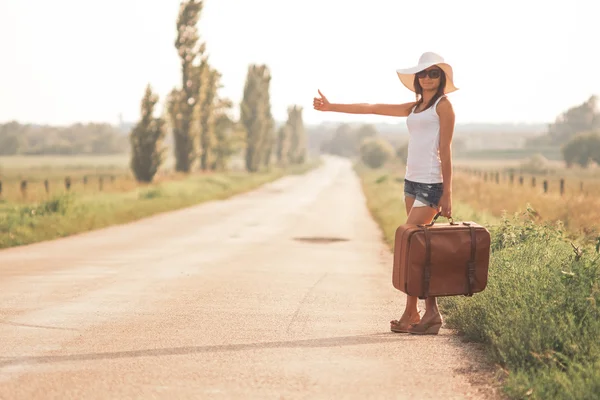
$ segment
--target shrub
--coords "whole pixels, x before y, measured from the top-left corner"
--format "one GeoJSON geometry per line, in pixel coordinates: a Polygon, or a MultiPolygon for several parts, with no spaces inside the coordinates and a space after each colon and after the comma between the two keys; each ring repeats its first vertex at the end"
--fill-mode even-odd
{"type": "Polygon", "coordinates": [[[513,398],[550,399],[593,399],[600,386],[598,368],[600,361],[600,258],[593,246],[582,248],[565,240],[560,226],[534,224],[528,212],[524,221],[516,216],[511,221],[505,217],[500,225],[492,229],[492,253],[487,287],[485,291],[470,298],[461,297],[443,298],[439,302],[446,312],[446,321],[469,339],[486,344],[493,359],[509,371],[506,387],[507,394],[513,398]]]}
{"type": "Polygon", "coordinates": [[[396,157],[398,157],[403,164],[406,164],[407,163],[408,153],[408,143],[405,144],[401,146],[396,149],[396,157]]]}
{"type": "Polygon", "coordinates": [[[380,138],[368,137],[361,143],[360,150],[361,159],[365,164],[371,168],[379,168],[394,156],[394,149],[392,145],[384,139],[380,138]]]}

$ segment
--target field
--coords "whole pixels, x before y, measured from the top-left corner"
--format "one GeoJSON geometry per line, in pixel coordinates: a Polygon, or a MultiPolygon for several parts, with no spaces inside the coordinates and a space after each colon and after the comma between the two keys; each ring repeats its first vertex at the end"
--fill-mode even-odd
{"type": "MultiPolygon", "coordinates": [[[[84,194],[124,192],[133,190],[138,186],[129,168],[129,155],[121,154],[117,155],[85,156],[0,156],[0,200],[23,203],[33,203],[47,200],[53,196],[74,193],[84,194]],[[22,190],[24,181],[26,184],[25,190],[22,190]],[[67,180],[69,184],[67,190],[67,180]]],[[[155,178],[155,183],[184,179],[187,175],[174,173],[174,158],[170,153],[155,178]]],[[[231,163],[231,171],[243,171],[243,160],[234,159],[231,163]]]]}
{"type": "Polygon", "coordinates": [[[56,238],[107,226],[131,221],[158,213],[193,205],[205,201],[225,198],[254,188],[288,174],[303,173],[319,164],[319,160],[311,160],[303,165],[293,166],[285,169],[273,167],[268,171],[250,174],[239,168],[224,172],[176,174],[167,170],[159,175],[152,184],[138,184],[128,172],[126,156],[109,156],[105,157],[22,157],[1,158],[2,172],[2,194],[0,198],[0,248],[22,245],[56,238]],[[64,180],[67,176],[71,178],[71,186],[67,191],[64,180]],[[27,188],[23,192],[19,183],[27,179],[27,188]],[[46,178],[49,184],[47,192],[44,185],[46,178]]]}
{"type": "MultiPolygon", "coordinates": [[[[0,157],[0,182],[2,182],[1,198],[6,201],[17,202],[34,202],[46,200],[52,196],[70,193],[87,193],[124,191],[131,190],[137,186],[129,168],[129,156],[125,154],[117,155],[93,156],[6,156],[0,157]],[[22,182],[26,182],[26,189],[22,190],[22,182]],[[71,182],[67,191],[67,181],[71,182]]],[[[157,179],[172,179],[175,175],[170,173],[173,161],[169,158],[161,172],[157,175],[157,179]]]]}
{"type": "Polygon", "coordinates": [[[600,168],[592,166],[588,168],[574,167],[566,168],[562,161],[546,161],[542,164],[530,160],[485,160],[471,161],[459,160],[455,162],[453,184],[453,197],[480,210],[487,211],[497,216],[507,213],[523,212],[530,206],[538,222],[562,223],[567,231],[574,237],[583,237],[594,241],[600,234],[600,168]]]}
{"type": "Polygon", "coordinates": [[[565,179],[565,187],[564,194],[560,194],[559,178],[552,179],[528,174],[521,185],[516,177],[512,183],[507,179],[496,181],[491,179],[485,180],[481,177],[459,171],[455,173],[453,180],[453,198],[480,210],[489,212],[494,215],[501,216],[505,213],[512,214],[525,211],[529,206],[538,222],[562,223],[567,231],[575,237],[583,237],[593,240],[600,235],[600,183],[593,179],[565,179]],[[548,191],[544,192],[543,180],[548,180],[548,191]],[[537,185],[532,186],[531,181],[535,176],[537,185]],[[580,187],[581,181],[585,189],[581,192],[580,187]]]}
{"type": "Polygon", "coordinates": [[[557,161],[561,161],[563,158],[562,152],[557,147],[542,147],[540,148],[527,148],[505,149],[496,149],[474,150],[464,151],[457,155],[456,159],[464,161],[495,160],[507,160],[518,161],[532,156],[539,153],[549,160],[557,161]]]}
{"type": "MultiPolygon", "coordinates": [[[[598,214],[591,214],[591,208],[597,207],[597,197],[581,195],[581,203],[575,203],[577,195],[567,195],[564,199],[540,193],[539,189],[512,186],[508,183],[496,184],[459,171],[453,189],[453,217],[456,222],[473,220],[489,228],[492,238],[492,249],[487,289],[471,297],[446,297],[439,300],[447,327],[454,329],[466,340],[481,343],[486,350],[490,364],[496,366],[498,383],[511,399],[596,399],[600,388],[600,246],[595,236],[599,225],[598,214]],[[527,210],[527,203],[535,205],[540,212],[527,210]],[[558,220],[566,217],[568,223],[565,227],[558,220]]],[[[406,220],[403,201],[403,165],[391,165],[378,169],[370,169],[359,163],[356,167],[365,193],[369,210],[381,228],[384,238],[392,250],[395,229],[406,220]]]]}

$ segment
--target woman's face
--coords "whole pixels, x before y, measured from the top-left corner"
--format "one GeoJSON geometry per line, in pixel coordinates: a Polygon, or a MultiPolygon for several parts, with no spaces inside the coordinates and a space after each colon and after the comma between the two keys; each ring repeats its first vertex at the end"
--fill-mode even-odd
{"type": "Polygon", "coordinates": [[[431,67],[419,72],[416,74],[419,80],[419,82],[424,91],[435,91],[439,88],[441,78],[442,70],[436,66],[431,67]]]}

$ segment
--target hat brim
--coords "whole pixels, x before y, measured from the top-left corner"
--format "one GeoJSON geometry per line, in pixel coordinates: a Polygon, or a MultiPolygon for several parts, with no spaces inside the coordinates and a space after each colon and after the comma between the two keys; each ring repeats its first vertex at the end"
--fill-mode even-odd
{"type": "Polygon", "coordinates": [[[459,89],[454,85],[453,78],[453,72],[452,68],[449,64],[445,63],[435,63],[430,63],[420,64],[410,68],[404,69],[400,69],[396,70],[398,76],[403,85],[413,92],[415,92],[414,83],[414,77],[416,73],[430,67],[435,65],[441,68],[444,72],[446,76],[446,85],[444,93],[447,94],[455,91],[459,89]]]}

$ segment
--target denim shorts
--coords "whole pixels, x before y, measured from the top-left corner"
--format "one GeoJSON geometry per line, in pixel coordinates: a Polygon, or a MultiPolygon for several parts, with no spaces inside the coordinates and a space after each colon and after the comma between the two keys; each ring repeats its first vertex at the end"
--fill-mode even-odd
{"type": "Polygon", "coordinates": [[[443,193],[443,183],[425,183],[415,182],[408,180],[404,180],[404,192],[405,196],[415,198],[415,202],[420,202],[427,206],[437,209],[443,193]]]}

